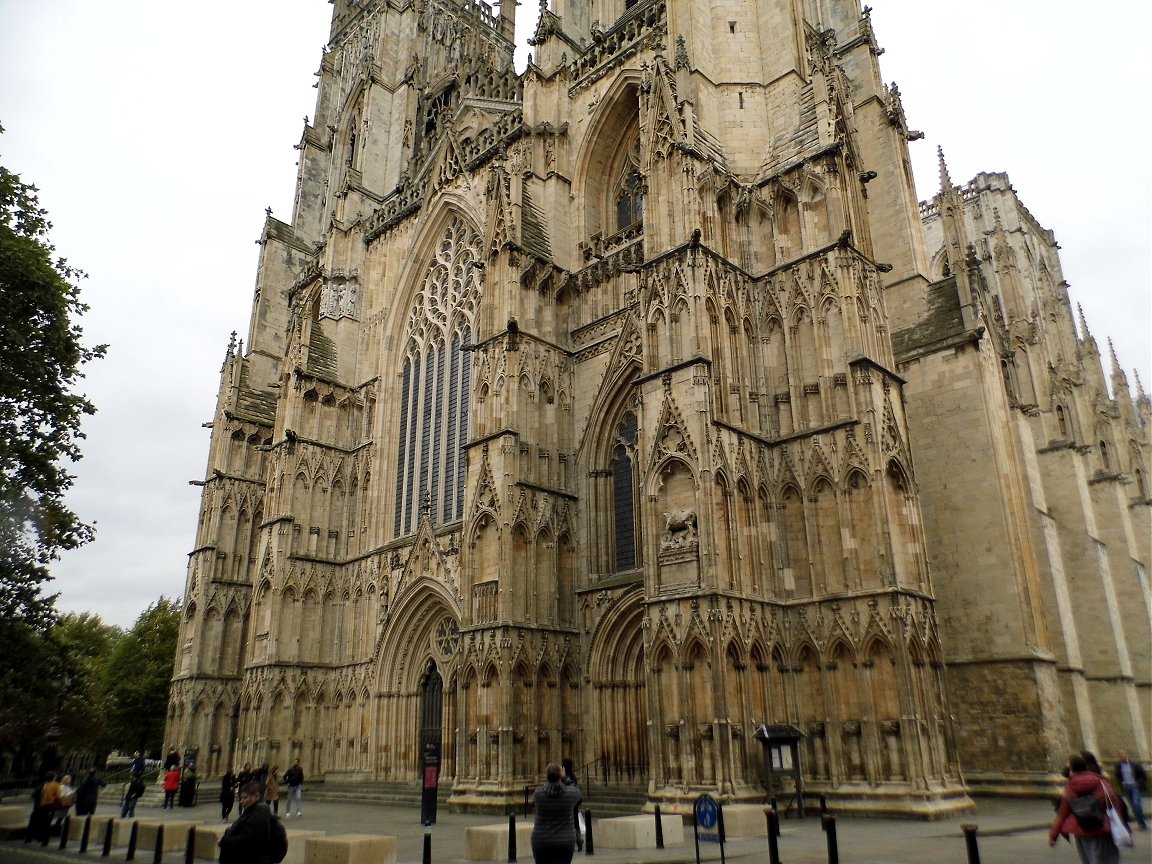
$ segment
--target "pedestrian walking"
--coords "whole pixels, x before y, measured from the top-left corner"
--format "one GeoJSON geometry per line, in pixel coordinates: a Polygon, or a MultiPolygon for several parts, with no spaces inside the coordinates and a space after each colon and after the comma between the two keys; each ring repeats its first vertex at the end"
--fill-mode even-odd
{"type": "Polygon", "coordinates": [[[136,805],[146,788],[141,775],[132,775],[127,785],[121,809],[121,819],[134,818],[136,805]]]}
{"type": "Polygon", "coordinates": [[[576,835],[573,819],[574,810],[580,805],[582,799],[578,785],[564,785],[562,767],[556,763],[550,763],[546,769],[546,780],[533,794],[535,817],[531,837],[532,854],[536,864],[570,864],[575,851],[576,835]]]}
{"type": "Polygon", "coordinates": [[[235,802],[237,783],[236,775],[230,767],[223,776],[221,780],[220,795],[219,800],[221,805],[222,821],[227,822],[233,809],[235,802]]]}
{"type": "Polygon", "coordinates": [[[292,806],[295,802],[296,814],[298,818],[302,815],[302,787],[304,780],[304,773],[300,764],[300,759],[296,758],[292,766],[283,774],[283,779],[288,788],[288,794],[286,804],[286,817],[291,816],[292,806]]]}
{"type": "Polygon", "coordinates": [[[1115,770],[1115,779],[1120,785],[1132,806],[1132,813],[1141,831],[1148,831],[1147,822],[1143,810],[1142,794],[1145,788],[1147,780],[1146,772],[1140,763],[1131,761],[1126,751],[1120,749],[1115,770]]]}
{"type": "Polygon", "coordinates": [[[283,830],[262,799],[262,787],[258,781],[252,780],[240,789],[241,815],[227,830],[218,843],[220,864],[270,864],[275,860],[282,860],[282,856],[277,859],[274,843],[283,840],[283,830]]]}
{"type": "Polygon", "coordinates": [[[1068,761],[1069,779],[1064,789],[1056,816],[1049,830],[1049,846],[1055,846],[1059,837],[1074,838],[1082,864],[1117,864],[1120,860],[1119,850],[1113,839],[1106,811],[1109,804],[1120,811],[1122,820],[1127,821],[1123,801],[1117,796],[1108,779],[1090,769],[1088,762],[1082,754],[1073,754],[1068,761]],[[1086,798],[1095,802],[1095,813],[1089,813],[1079,805],[1086,798]],[[1085,811],[1078,815],[1077,810],[1085,811]]]}

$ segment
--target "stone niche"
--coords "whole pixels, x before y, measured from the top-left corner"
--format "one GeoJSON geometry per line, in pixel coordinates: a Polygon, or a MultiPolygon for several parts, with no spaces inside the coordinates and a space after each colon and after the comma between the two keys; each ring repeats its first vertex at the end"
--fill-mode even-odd
{"type": "Polygon", "coordinates": [[[699,582],[699,534],[696,485],[689,467],[680,459],[671,459],[662,468],[659,475],[659,485],[656,495],[656,515],[663,527],[658,539],[658,590],[663,594],[694,588],[699,582]]]}

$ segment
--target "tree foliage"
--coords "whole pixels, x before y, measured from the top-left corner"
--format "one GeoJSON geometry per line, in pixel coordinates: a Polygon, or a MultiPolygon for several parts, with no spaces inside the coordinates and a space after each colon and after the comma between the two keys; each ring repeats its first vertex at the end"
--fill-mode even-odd
{"type": "Polygon", "coordinates": [[[162,747],[169,693],[180,626],[180,602],[162,598],[141,614],[132,628],[117,644],[105,671],[106,709],[109,736],[112,746],[125,751],[159,751],[162,747]]]}
{"type": "MultiPolygon", "coordinates": [[[[51,225],[37,198],[38,189],[0,165],[0,495],[0,640],[8,626],[18,621],[43,631],[53,622],[53,596],[44,595],[43,586],[51,577],[49,565],[62,552],[92,540],[93,532],[63,501],[74,479],[66,466],[80,458],[81,420],[96,411],[90,400],[75,391],[84,364],[105,354],[105,346],[85,347],[77,320],[88,308],[80,299],[79,281],[84,275],[57,256],[48,236],[51,225]]],[[[0,690],[0,702],[8,694],[0,690]]]]}
{"type": "Polygon", "coordinates": [[[98,616],[88,613],[63,615],[50,632],[50,642],[62,665],[61,694],[57,718],[60,734],[60,748],[65,751],[104,754],[110,749],[107,733],[107,704],[108,668],[117,646],[125,634],[120,628],[105,624],[98,616]]]}

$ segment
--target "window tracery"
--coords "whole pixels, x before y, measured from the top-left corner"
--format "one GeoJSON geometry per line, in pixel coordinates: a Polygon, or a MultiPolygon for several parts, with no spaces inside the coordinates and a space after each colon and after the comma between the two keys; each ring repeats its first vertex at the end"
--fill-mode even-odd
{"type": "Polygon", "coordinates": [[[481,290],[479,277],[480,237],[458,217],[453,218],[439,243],[413,301],[405,330],[407,341],[401,377],[397,459],[395,470],[394,531],[397,537],[414,531],[421,511],[427,511],[434,526],[462,518],[466,464],[463,446],[468,434],[471,374],[471,356],[463,349],[470,341],[481,290]]]}

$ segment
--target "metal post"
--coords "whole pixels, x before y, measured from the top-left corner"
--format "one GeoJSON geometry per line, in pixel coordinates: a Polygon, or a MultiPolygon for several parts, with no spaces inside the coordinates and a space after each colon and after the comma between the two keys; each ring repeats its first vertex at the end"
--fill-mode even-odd
{"type": "Polygon", "coordinates": [[[92,818],[90,814],[85,819],[84,825],[82,831],[79,849],[79,853],[86,853],[88,848],[92,818]]]}
{"type": "Polygon", "coordinates": [[[837,836],[836,831],[836,816],[834,815],[825,813],[821,818],[823,831],[824,830],[827,836],[828,864],[839,864],[837,836]]]}
{"type": "Polygon", "coordinates": [[[980,857],[978,848],[977,837],[978,826],[974,824],[962,824],[961,828],[965,836],[968,861],[968,864],[980,864],[980,857]]]}
{"type": "Polygon", "coordinates": [[[585,809],[583,813],[585,824],[585,854],[588,856],[594,856],[594,842],[592,824],[592,814],[590,809],[585,809]]]}
{"type": "Polygon", "coordinates": [[[767,816],[768,828],[769,864],[781,864],[779,856],[778,842],[779,830],[779,821],[778,816],[774,808],[769,808],[765,811],[767,816]]]}
{"type": "Polygon", "coordinates": [[[138,829],[139,825],[138,821],[133,821],[131,828],[128,847],[125,861],[130,861],[134,860],[138,837],[138,829]]]}
{"type": "Polygon", "coordinates": [[[70,826],[71,817],[67,814],[61,822],[61,834],[59,846],[59,850],[64,850],[67,844],[70,826]]]}
{"type": "Polygon", "coordinates": [[[822,815],[826,814],[828,812],[827,803],[825,795],[821,794],[819,797],[820,807],[820,811],[822,815]]]}
{"type": "Polygon", "coordinates": [[[154,849],[153,864],[162,864],[164,852],[164,825],[160,824],[157,828],[155,847],[154,849]]]}
{"type": "Polygon", "coordinates": [[[508,857],[507,860],[510,864],[517,862],[517,848],[516,825],[516,818],[514,813],[509,815],[508,857]]]}
{"type": "Polygon", "coordinates": [[[426,821],[424,825],[423,844],[423,849],[422,864],[432,864],[432,836],[431,821],[426,821]]]}
{"type": "Polygon", "coordinates": [[[108,857],[110,854],[112,842],[114,824],[115,820],[111,818],[107,820],[102,851],[102,857],[108,857]]]}
{"type": "Polygon", "coordinates": [[[665,848],[662,828],[661,813],[660,805],[655,805],[654,810],[655,828],[656,848],[661,849],[665,848]]]}
{"type": "Polygon", "coordinates": [[[196,827],[192,826],[189,831],[186,844],[184,864],[194,864],[195,857],[196,835],[196,827]]]}

